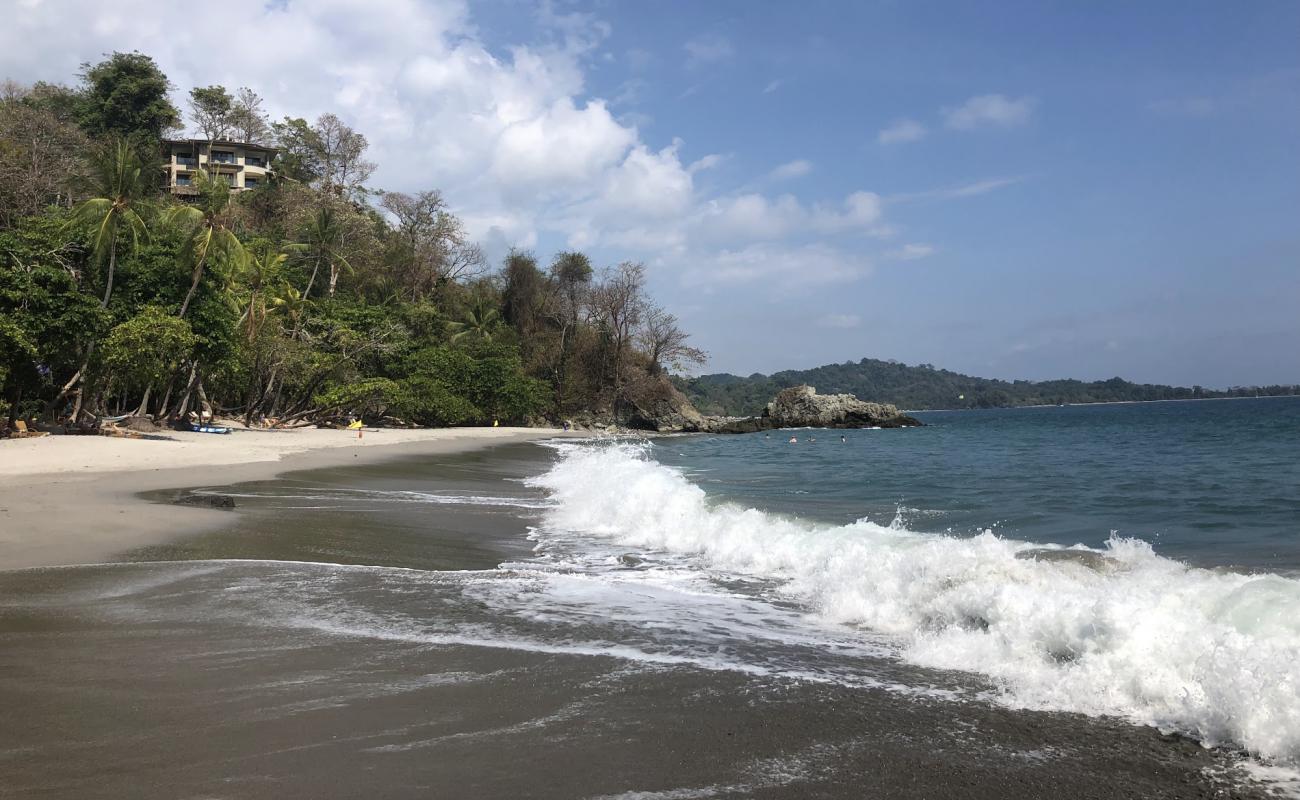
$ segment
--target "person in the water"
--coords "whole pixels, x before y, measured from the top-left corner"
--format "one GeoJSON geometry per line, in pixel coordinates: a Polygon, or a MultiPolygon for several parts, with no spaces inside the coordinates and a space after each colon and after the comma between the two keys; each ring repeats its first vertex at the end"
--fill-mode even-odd
{"type": "Polygon", "coordinates": [[[797,437],[793,436],[789,438],[789,443],[794,444],[798,442],[797,437]]]}

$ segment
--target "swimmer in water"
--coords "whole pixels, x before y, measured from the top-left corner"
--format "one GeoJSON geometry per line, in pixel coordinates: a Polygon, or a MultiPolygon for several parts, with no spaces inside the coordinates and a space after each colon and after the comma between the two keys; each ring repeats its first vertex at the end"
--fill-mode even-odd
{"type": "Polygon", "coordinates": [[[841,435],[841,441],[842,443],[846,443],[847,440],[845,435],[841,435]]]}
{"type": "Polygon", "coordinates": [[[797,437],[793,436],[789,439],[789,443],[794,444],[798,442],[797,437]]]}

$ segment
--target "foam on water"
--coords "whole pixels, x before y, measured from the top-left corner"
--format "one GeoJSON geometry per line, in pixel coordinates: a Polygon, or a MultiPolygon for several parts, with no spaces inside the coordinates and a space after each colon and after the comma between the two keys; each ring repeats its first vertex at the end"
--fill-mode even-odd
{"type": "Polygon", "coordinates": [[[977,672],[994,678],[1002,688],[999,700],[1015,707],[1114,715],[1194,736],[1206,743],[1242,746],[1255,754],[1294,765],[1300,758],[1300,581],[1275,575],[1253,575],[1193,568],[1159,556],[1141,540],[1112,538],[1101,551],[1075,546],[1080,558],[1042,557],[1042,553],[1063,548],[1001,538],[989,532],[966,538],[912,532],[897,524],[888,528],[863,520],[842,527],[820,524],[713,501],[679,471],[651,460],[646,446],[624,443],[598,445],[563,443],[559,463],[531,483],[549,491],[552,501],[541,536],[573,536],[688,557],[699,567],[774,581],[779,595],[806,608],[819,620],[897,636],[901,658],[921,666],[977,672]]]}

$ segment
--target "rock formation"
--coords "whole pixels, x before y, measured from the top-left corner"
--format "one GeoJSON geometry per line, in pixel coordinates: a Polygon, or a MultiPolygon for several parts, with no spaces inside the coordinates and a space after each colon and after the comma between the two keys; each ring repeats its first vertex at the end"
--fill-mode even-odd
{"type": "Polygon", "coordinates": [[[814,387],[803,385],[784,389],[767,405],[763,416],[771,420],[773,427],[815,427],[836,428],[899,427],[921,424],[912,418],[903,416],[894,405],[862,401],[850,394],[818,395],[814,387]]]}
{"type": "Polygon", "coordinates": [[[836,428],[888,428],[920,426],[921,422],[900,412],[894,405],[862,401],[850,394],[818,395],[814,387],[803,385],[784,389],[768,404],[760,417],[705,417],[696,410],[687,397],[666,380],[656,380],[638,386],[620,422],[632,429],[665,433],[692,432],[725,433],[750,433],[780,428],[811,427],[836,428]]]}
{"type": "Polygon", "coordinates": [[[665,433],[704,431],[706,420],[684,394],[663,377],[645,382],[634,391],[624,422],[628,428],[665,433]]]}
{"type": "Polygon", "coordinates": [[[921,421],[903,414],[893,405],[862,401],[850,394],[818,395],[814,387],[803,385],[783,389],[767,406],[761,416],[744,418],[706,417],[701,429],[713,433],[748,433],[779,428],[810,427],[839,428],[860,428],[873,427],[890,428],[920,426],[921,421]]]}

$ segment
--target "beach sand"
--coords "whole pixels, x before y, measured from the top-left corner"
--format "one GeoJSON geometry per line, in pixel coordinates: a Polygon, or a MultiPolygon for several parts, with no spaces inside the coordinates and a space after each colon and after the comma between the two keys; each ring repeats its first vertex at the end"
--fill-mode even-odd
{"type": "Polygon", "coordinates": [[[500,427],[433,429],[367,429],[359,439],[355,431],[306,428],[289,430],[237,429],[228,435],[168,431],[150,439],[127,439],[99,436],[61,436],[0,440],[0,570],[104,561],[115,553],[218,526],[229,519],[225,511],[146,503],[134,497],[137,493],[197,485],[266,479],[288,470],[363,463],[409,455],[447,455],[485,447],[575,434],[553,429],[500,427]]]}

